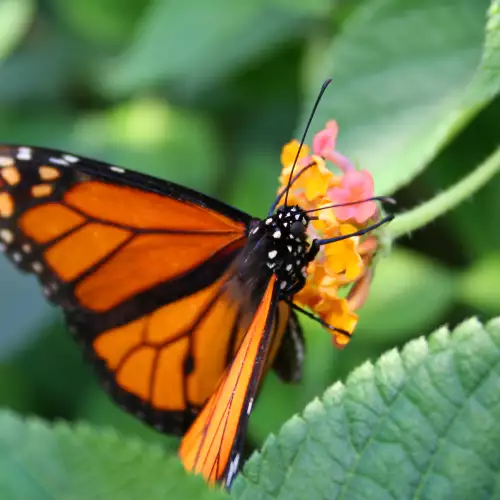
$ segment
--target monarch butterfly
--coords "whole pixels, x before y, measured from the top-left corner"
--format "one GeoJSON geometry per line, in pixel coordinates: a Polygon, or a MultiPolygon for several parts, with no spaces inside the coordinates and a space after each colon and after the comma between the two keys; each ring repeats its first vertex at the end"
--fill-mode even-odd
{"type": "MultiPolygon", "coordinates": [[[[63,308],[69,330],[96,368],[103,387],[122,407],[158,430],[183,436],[178,454],[187,470],[202,474],[208,482],[230,486],[238,469],[248,421],[263,374],[272,366],[284,381],[299,380],[304,346],[292,296],[304,286],[306,265],[313,260],[321,246],[353,235],[309,242],[305,232],[312,217],[297,205],[287,205],[288,190],[281,192],[266,218],[262,221],[212,198],[176,184],[56,150],[23,146],[0,146],[0,247],[18,268],[36,274],[48,299],[63,308]],[[285,204],[276,208],[284,196],[285,204]]],[[[353,234],[361,234],[390,220],[391,215],[364,230],[353,234]]],[[[293,169],[287,189],[294,183],[293,169]]]]}

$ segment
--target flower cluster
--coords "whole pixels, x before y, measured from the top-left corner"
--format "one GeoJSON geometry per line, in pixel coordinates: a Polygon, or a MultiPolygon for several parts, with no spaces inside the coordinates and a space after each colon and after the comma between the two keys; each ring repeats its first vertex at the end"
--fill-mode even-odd
{"type": "MultiPolygon", "coordinates": [[[[370,201],[320,210],[323,207],[362,201],[374,197],[374,183],[371,174],[365,170],[357,170],[350,161],[336,150],[338,127],[336,121],[329,121],[324,129],[315,135],[311,149],[305,144],[301,147],[293,175],[294,180],[288,193],[287,203],[299,205],[304,210],[318,210],[310,214],[314,217],[309,226],[308,234],[311,239],[324,239],[350,234],[366,227],[378,219],[379,215],[376,202],[370,201]],[[327,161],[336,167],[335,173],[327,168],[327,161]]],[[[322,246],[315,260],[309,264],[306,286],[293,297],[296,303],[313,311],[325,322],[334,327],[353,333],[359,317],[355,312],[366,299],[371,279],[370,264],[377,248],[377,239],[373,234],[365,237],[356,236],[322,246]]],[[[282,168],[279,192],[286,188],[300,144],[294,140],[284,146],[281,155],[282,168]]],[[[338,331],[334,331],[334,342],[337,347],[344,347],[349,341],[350,337],[338,331]]]]}

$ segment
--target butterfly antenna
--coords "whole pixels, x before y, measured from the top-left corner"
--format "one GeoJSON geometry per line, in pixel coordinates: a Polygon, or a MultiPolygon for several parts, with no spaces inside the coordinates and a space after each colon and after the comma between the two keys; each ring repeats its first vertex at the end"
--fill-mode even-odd
{"type": "Polygon", "coordinates": [[[377,228],[382,225],[387,223],[394,219],[394,215],[390,214],[385,217],[379,221],[363,229],[348,234],[326,239],[322,239],[314,240],[314,245],[318,247],[324,245],[332,243],[353,237],[357,236],[361,236],[377,228]]]}
{"type": "Polygon", "coordinates": [[[340,207],[350,206],[372,201],[379,201],[383,203],[389,203],[394,205],[396,202],[394,198],[382,196],[376,196],[356,201],[342,203],[338,204],[334,204],[322,207],[312,209],[304,211],[306,214],[328,209],[340,207]]]}
{"type": "Polygon", "coordinates": [[[284,203],[287,207],[288,193],[292,183],[293,175],[295,167],[297,162],[307,134],[313,118],[320,101],[326,89],[331,82],[331,79],[327,79],[323,84],[320,90],[313,107],[301,139],[299,147],[295,158],[292,167],[287,185],[284,203]]]}
{"type": "Polygon", "coordinates": [[[310,168],[315,165],[315,162],[312,162],[301,169],[291,180],[288,186],[282,189],[278,194],[275,200],[271,206],[269,211],[268,216],[271,216],[275,210],[277,206],[283,197],[288,191],[289,187],[293,186],[293,185],[298,178],[310,168]]]}

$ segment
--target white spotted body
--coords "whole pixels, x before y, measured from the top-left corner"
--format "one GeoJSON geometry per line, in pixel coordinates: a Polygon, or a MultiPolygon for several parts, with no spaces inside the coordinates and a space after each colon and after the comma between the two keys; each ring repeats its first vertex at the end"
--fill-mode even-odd
{"type": "MultiPolygon", "coordinates": [[[[298,291],[304,284],[304,271],[310,261],[314,256],[309,252],[310,247],[306,232],[309,222],[307,214],[298,206],[283,206],[278,209],[275,214],[261,221],[255,221],[249,232],[249,242],[246,251],[247,255],[240,267],[243,268],[240,273],[243,277],[249,278],[246,266],[255,269],[255,261],[264,262],[266,268],[277,276],[279,289],[285,294],[290,290],[298,291]]],[[[268,275],[263,277],[267,280],[268,275]]]]}

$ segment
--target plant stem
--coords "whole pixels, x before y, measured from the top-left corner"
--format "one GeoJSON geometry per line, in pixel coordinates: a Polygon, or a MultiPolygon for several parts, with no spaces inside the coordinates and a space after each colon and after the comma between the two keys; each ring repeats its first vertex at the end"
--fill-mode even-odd
{"type": "Polygon", "coordinates": [[[413,209],[396,217],[386,228],[386,235],[392,240],[408,234],[413,231],[426,225],[458,205],[477,191],[489,181],[500,169],[500,148],[499,148],[491,155],[471,173],[449,188],[428,201],[413,209]]]}

